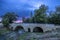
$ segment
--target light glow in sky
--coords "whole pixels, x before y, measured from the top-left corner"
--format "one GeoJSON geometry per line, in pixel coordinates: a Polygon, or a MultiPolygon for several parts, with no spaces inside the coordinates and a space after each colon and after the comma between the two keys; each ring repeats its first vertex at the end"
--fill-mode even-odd
{"type": "Polygon", "coordinates": [[[52,10],[56,7],[54,6],[60,5],[60,0],[0,0],[0,16],[3,15],[7,12],[15,12],[21,17],[25,16],[26,17],[30,16],[30,12],[32,11],[33,13],[34,10],[40,8],[38,7],[42,5],[40,4],[44,4],[49,7],[49,10],[52,10]]]}

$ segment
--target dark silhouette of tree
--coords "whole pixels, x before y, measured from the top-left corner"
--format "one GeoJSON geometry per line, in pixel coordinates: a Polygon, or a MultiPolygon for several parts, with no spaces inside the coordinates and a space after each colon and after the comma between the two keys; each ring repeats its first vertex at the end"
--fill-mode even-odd
{"type": "Polygon", "coordinates": [[[5,27],[10,28],[8,27],[10,23],[13,23],[13,21],[17,20],[18,15],[17,15],[13,12],[8,12],[2,16],[2,22],[4,26],[5,27]]]}
{"type": "Polygon", "coordinates": [[[55,10],[55,11],[50,12],[49,21],[48,19],[49,23],[57,24],[60,24],[60,6],[57,6],[55,10]]]}
{"type": "Polygon", "coordinates": [[[40,9],[35,9],[34,12],[34,17],[32,12],[31,11],[30,18],[27,18],[25,21],[25,22],[30,23],[45,23],[47,19],[46,18],[46,13],[48,9],[48,6],[42,5],[38,8],[40,9]]]}
{"type": "Polygon", "coordinates": [[[40,8],[35,10],[34,19],[36,23],[45,23],[46,18],[45,20],[46,14],[48,7],[44,5],[42,5],[39,7],[40,8]]]}

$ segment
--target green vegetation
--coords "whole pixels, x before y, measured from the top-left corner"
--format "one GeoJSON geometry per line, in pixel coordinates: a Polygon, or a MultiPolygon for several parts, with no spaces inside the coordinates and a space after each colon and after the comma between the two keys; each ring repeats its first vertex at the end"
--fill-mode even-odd
{"type": "Polygon", "coordinates": [[[57,6],[55,10],[56,11],[51,11],[50,14],[49,21],[54,24],[60,24],[60,6],[57,6]]]}
{"type": "Polygon", "coordinates": [[[17,39],[20,40],[39,40],[34,37],[33,36],[35,35],[33,34],[39,35],[42,35],[44,33],[32,33],[34,34],[30,33],[28,33],[30,32],[26,33],[22,35],[17,39]],[[27,37],[31,34],[34,35],[30,37],[27,37]]]}
{"type": "Polygon", "coordinates": [[[14,12],[7,12],[6,14],[2,16],[3,20],[2,18],[2,22],[5,28],[6,26],[9,30],[9,24],[13,23],[13,21],[17,20],[17,16],[18,17],[14,12]]]}
{"type": "Polygon", "coordinates": [[[37,40],[39,39],[33,38],[29,39],[32,40],[37,40]]]}
{"type": "Polygon", "coordinates": [[[19,35],[21,36],[17,39],[20,40],[25,40],[26,36],[30,33],[27,32],[22,35],[19,35]]]}
{"type": "Polygon", "coordinates": [[[25,20],[24,21],[25,23],[49,23],[49,24],[59,24],[60,25],[60,6],[57,6],[55,9],[55,10],[50,11],[48,10],[48,6],[42,5],[39,7],[39,9],[36,9],[34,10],[34,16],[32,16],[32,12],[31,12],[31,18],[28,18],[26,19],[24,18],[25,20]],[[47,14],[47,13],[49,13],[47,14]],[[50,14],[48,15],[48,14],[50,14]]]}
{"type": "Polygon", "coordinates": [[[36,24],[37,23],[44,23],[45,21],[46,13],[48,8],[46,7],[48,6],[42,5],[38,8],[40,9],[36,9],[35,12],[34,16],[36,24]]]}
{"type": "Polygon", "coordinates": [[[6,38],[6,40],[14,40],[13,36],[12,38],[6,38]]]}
{"type": "Polygon", "coordinates": [[[0,29],[0,35],[6,33],[10,31],[5,28],[1,28],[3,29],[0,29]]]}
{"type": "Polygon", "coordinates": [[[34,10],[34,16],[33,16],[31,11],[31,18],[28,18],[23,22],[27,21],[25,22],[32,23],[45,23],[46,19],[46,13],[48,9],[48,7],[44,5],[41,5],[39,8],[39,9],[34,10]]]}

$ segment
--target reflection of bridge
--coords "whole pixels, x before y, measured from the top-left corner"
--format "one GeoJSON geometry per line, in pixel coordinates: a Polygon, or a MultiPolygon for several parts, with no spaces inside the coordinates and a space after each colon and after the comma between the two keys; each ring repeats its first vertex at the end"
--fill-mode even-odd
{"type": "Polygon", "coordinates": [[[35,31],[44,32],[49,30],[56,29],[57,26],[53,24],[42,24],[30,23],[15,23],[11,24],[11,25],[10,29],[11,28],[14,30],[18,28],[22,28],[26,31],[32,32],[35,31]]]}

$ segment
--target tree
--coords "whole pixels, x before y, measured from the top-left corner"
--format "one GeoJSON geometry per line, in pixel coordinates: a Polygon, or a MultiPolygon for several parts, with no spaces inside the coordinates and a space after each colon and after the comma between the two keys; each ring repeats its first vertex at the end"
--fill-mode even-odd
{"type": "Polygon", "coordinates": [[[29,23],[33,23],[33,13],[31,11],[30,16],[29,23]]]}
{"type": "Polygon", "coordinates": [[[51,15],[50,15],[49,19],[50,23],[56,24],[60,24],[60,6],[57,6],[55,10],[55,11],[50,12],[51,15]]]}
{"type": "Polygon", "coordinates": [[[8,27],[10,23],[13,23],[13,21],[17,20],[17,16],[18,17],[14,12],[7,12],[4,16],[3,14],[2,21],[2,22],[4,26],[5,27],[10,28],[8,27]]]}
{"type": "Polygon", "coordinates": [[[31,11],[30,16],[30,18],[27,18],[23,17],[22,19],[24,23],[33,23],[33,13],[31,11]]]}
{"type": "Polygon", "coordinates": [[[60,6],[56,6],[56,12],[60,12],[60,6]]]}
{"type": "Polygon", "coordinates": [[[3,25],[8,28],[9,24],[9,20],[10,19],[6,18],[2,20],[3,25]]]}
{"type": "Polygon", "coordinates": [[[46,19],[45,20],[46,14],[48,7],[44,5],[41,5],[38,10],[37,8],[34,12],[35,12],[34,17],[35,22],[38,23],[44,23],[46,19]]]}

